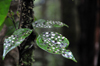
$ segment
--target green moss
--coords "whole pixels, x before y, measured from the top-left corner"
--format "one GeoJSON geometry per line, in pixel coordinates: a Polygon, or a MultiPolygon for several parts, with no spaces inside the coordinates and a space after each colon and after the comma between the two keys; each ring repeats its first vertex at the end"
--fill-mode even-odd
{"type": "Polygon", "coordinates": [[[34,56],[33,49],[30,49],[29,51],[25,53],[22,57],[22,64],[25,66],[32,66],[34,61],[35,61],[34,58],[34,56]]]}

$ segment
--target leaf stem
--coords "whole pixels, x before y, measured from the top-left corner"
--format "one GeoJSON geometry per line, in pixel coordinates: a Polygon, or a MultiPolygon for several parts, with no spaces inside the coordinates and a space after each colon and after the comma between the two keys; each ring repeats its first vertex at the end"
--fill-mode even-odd
{"type": "Polygon", "coordinates": [[[12,17],[8,16],[11,20],[12,20],[16,30],[17,30],[16,26],[15,21],[12,16],[14,16],[10,13],[12,12],[10,10],[9,12],[11,16],[12,17]]]}

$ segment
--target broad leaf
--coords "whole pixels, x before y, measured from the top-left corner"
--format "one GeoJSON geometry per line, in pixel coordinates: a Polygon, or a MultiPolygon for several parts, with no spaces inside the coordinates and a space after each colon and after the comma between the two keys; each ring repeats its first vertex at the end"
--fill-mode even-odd
{"type": "Polygon", "coordinates": [[[69,46],[69,42],[67,38],[66,38],[60,34],[56,32],[44,32],[38,36],[36,42],[39,47],[44,50],[50,53],[57,54],[62,54],[63,57],[70,59],[76,62],[77,62],[74,57],[71,51],[69,50],[64,49],[69,46]]]}
{"type": "Polygon", "coordinates": [[[70,59],[76,62],[77,62],[72,53],[70,50],[63,50],[62,56],[66,58],[70,59]]]}
{"type": "Polygon", "coordinates": [[[22,28],[24,29],[19,29],[14,32],[11,36],[4,40],[4,44],[3,48],[4,46],[3,55],[3,59],[4,59],[7,53],[18,46],[23,42],[25,38],[29,36],[31,33],[33,31],[27,28],[22,28]]]}
{"type": "Polygon", "coordinates": [[[1,26],[5,19],[5,18],[7,15],[10,5],[11,0],[0,0],[0,26],[1,26]]]}
{"type": "Polygon", "coordinates": [[[34,28],[47,28],[60,27],[67,26],[67,27],[69,26],[59,21],[46,21],[42,19],[40,19],[38,20],[33,23],[32,24],[34,28]]]}
{"type": "Polygon", "coordinates": [[[44,32],[38,36],[36,42],[39,47],[48,52],[56,54],[62,54],[62,50],[66,47],[68,47],[69,43],[68,39],[63,36],[60,34],[56,32],[44,32]]]}

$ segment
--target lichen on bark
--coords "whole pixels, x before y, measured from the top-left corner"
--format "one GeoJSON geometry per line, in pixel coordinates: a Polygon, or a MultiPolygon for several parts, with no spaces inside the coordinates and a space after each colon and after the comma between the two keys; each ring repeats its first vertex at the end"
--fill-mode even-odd
{"type": "MultiPolygon", "coordinates": [[[[19,66],[32,66],[32,65],[34,61],[34,56],[33,58],[34,54],[33,52],[34,50],[34,43],[31,42],[34,41],[36,37],[34,31],[33,31],[31,35],[30,33],[30,36],[26,38],[26,40],[20,45],[19,49],[19,53],[20,59],[19,58],[20,63],[19,61],[19,66]],[[27,48],[25,47],[30,46],[27,48]]],[[[34,13],[33,10],[34,4],[34,0],[22,0],[21,3],[21,10],[20,17],[19,28],[26,28],[33,29],[31,23],[32,25],[32,23],[34,20],[34,15],[33,17],[34,13]]]]}

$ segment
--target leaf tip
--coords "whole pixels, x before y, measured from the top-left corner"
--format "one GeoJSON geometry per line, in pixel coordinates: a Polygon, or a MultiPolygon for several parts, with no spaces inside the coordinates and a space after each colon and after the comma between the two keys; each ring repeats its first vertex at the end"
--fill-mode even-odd
{"type": "Polygon", "coordinates": [[[74,62],[78,62],[77,61],[70,50],[67,50],[61,55],[66,58],[74,61],[74,62]]]}
{"type": "Polygon", "coordinates": [[[69,28],[69,26],[65,24],[65,26],[69,28]]]}
{"type": "Polygon", "coordinates": [[[2,58],[2,60],[4,60],[6,55],[5,54],[5,50],[4,50],[2,58]]]}
{"type": "Polygon", "coordinates": [[[71,60],[73,60],[73,61],[77,63],[77,60],[75,58],[71,60]]]}

